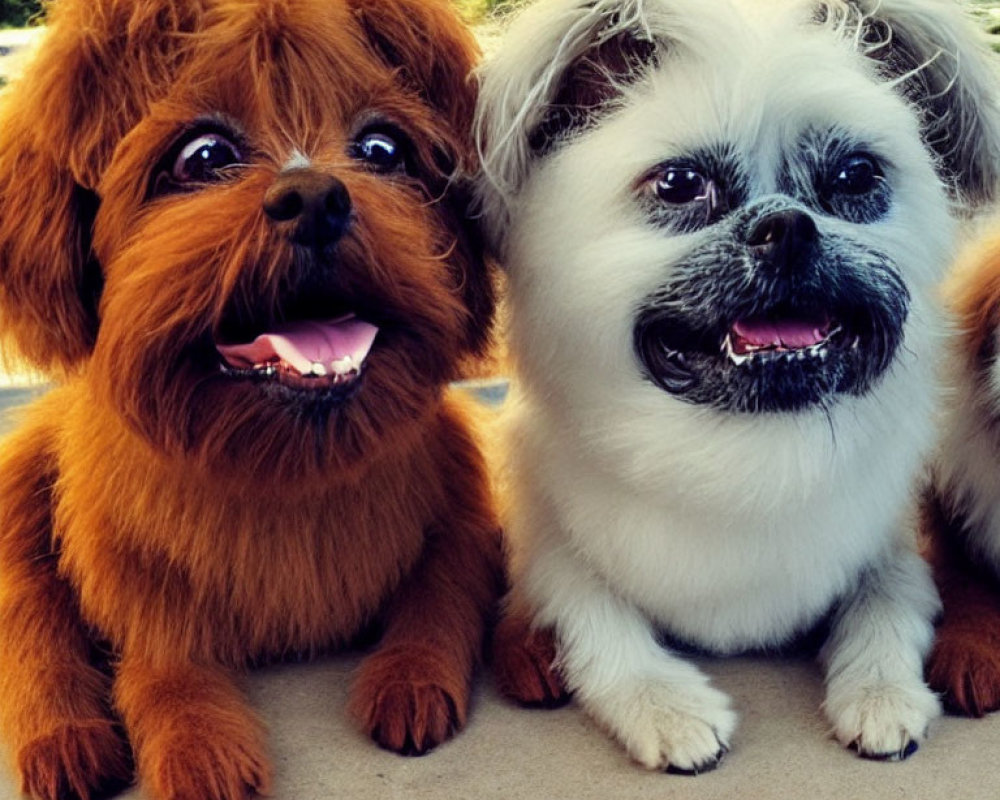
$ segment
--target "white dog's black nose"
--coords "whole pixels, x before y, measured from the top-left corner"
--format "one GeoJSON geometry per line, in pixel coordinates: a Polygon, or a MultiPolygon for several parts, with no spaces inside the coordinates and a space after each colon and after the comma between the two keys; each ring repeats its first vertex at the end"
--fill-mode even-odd
{"type": "Polygon", "coordinates": [[[758,220],[751,230],[746,242],[756,257],[778,269],[793,264],[805,254],[814,244],[818,236],[818,231],[814,221],[810,215],[800,210],[788,209],[770,213],[758,220]]]}
{"type": "Polygon", "coordinates": [[[307,169],[297,169],[281,173],[265,196],[263,206],[265,213],[275,222],[292,223],[288,236],[297,244],[322,249],[338,241],[349,227],[352,205],[350,195],[345,185],[334,176],[307,169]]]}

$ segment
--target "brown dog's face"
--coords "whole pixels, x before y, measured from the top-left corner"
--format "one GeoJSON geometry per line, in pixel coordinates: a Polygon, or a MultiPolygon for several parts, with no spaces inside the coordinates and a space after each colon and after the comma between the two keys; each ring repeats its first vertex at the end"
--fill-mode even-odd
{"type": "Polygon", "coordinates": [[[98,199],[90,256],[101,276],[97,331],[86,373],[100,394],[156,445],[222,468],[228,465],[246,472],[284,470],[293,475],[349,466],[407,437],[462,356],[481,347],[493,303],[478,245],[467,231],[460,177],[472,167],[467,124],[474,100],[467,76],[475,50],[458,22],[433,5],[417,19],[393,0],[352,4],[327,0],[215,0],[183,43],[176,73],[123,134],[92,190],[98,199]],[[428,42],[446,46],[451,62],[428,42]]]}

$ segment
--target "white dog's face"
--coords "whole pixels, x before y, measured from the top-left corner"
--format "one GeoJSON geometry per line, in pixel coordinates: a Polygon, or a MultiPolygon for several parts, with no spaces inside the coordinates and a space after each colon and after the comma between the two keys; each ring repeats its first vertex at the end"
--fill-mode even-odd
{"type": "Polygon", "coordinates": [[[515,348],[526,372],[539,381],[572,382],[575,393],[656,392],[663,402],[702,405],[730,413],[822,411],[874,390],[897,359],[903,358],[908,323],[944,264],[951,236],[947,196],[922,143],[915,113],[883,83],[876,81],[873,69],[825,30],[743,20],[731,32],[719,26],[736,25],[730,9],[716,17],[703,11],[704,37],[678,43],[663,64],[624,91],[617,104],[585,131],[556,143],[528,176],[512,212],[508,258],[513,286],[515,336],[534,345],[515,348]]]}
{"type": "Polygon", "coordinates": [[[510,275],[512,349],[525,385],[575,417],[584,436],[601,438],[597,451],[662,484],[665,473],[691,463],[686,456],[711,429],[727,429],[732,459],[753,471],[766,448],[792,469],[800,465],[802,448],[813,451],[816,482],[830,463],[816,448],[848,458],[853,446],[891,433],[901,409],[915,408],[898,455],[906,460],[929,436],[931,345],[935,332],[933,288],[948,264],[954,241],[954,210],[987,195],[996,169],[981,129],[989,124],[963,103],[980,102],[992,77],[971,72],[963,76],[974,89],[953,85],[956,64],[919,39],[922,5],[916,0],[872,1],[876,10],[900,5],[892,30],[852,4],[806,0],[719,2],[692,0],[558,0],[527,9],[519,30],[536,34],[522,46],[514,35],[484,72],[480,125],[487,174],[482,195],[486,221],[510,275]],[[661,447],[648,437],[653,419],[660,432],[661,447]],[[960,121],[970,129],[934,127],[960,121]]]}

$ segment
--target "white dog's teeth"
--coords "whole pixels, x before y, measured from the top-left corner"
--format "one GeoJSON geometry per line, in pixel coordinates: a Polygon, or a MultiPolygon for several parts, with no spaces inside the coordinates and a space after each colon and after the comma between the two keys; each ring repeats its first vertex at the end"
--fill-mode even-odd
{"type": "Polygon", "coordinates": [[[859,347],[860,343],[860,337],[856,336],[853,341],[851,345],[851,349],[856,351],[859,347]]]}
{"type": "Polygon", "coordinates": [[[315,376],[322,377],[327,374],[327,370],[324,364],[320,362],[313,362],[311,365],[311,374],[315,376]]]}
{"type": "Polygon", "coordinates": [[[742,365],[749,360],[750,356],[746,354],[738,354],[734,352],[732,345],[731,336],[727,335],[723,342],[722,347],[723,352],[734,364],[738,366],[742,365]]]}

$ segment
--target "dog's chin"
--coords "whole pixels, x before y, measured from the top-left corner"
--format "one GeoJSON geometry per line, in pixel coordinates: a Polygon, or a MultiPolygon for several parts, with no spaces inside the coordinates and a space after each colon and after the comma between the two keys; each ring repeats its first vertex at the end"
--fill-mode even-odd
{"type": "Polygon", "coordinates": [[[266,483],[276,473],[303,487],[336,471],[345,473],[390,453],[418,435],[428,410],[455,369],[459,348],[453,332],[432,327],[416,312],[409,315],[385,302],[381,307],[373,300],[338,304],[325,299],[320,305],[333,318],[325,319],[312,308],[286,302],[281,313],[246,314],[245,306],[183,345],[181,332],[163,338],[162,346],[145,352],[135,367],[146,380],[111,382],[117,406],[134,427],[164,453],[238,481],[266,483]],[[123,386],[141,386],[141,390],[121,392],[123,386]]]}
{"type": "Polygon", "coordinates": [[[893,361],[902,337],[902,326],[876,309],[827,309],[816,305],[788,303],[718,323],[705,323],[681,312],[652,308],[641,312],[634,326],[634,347],[646,377],[662,390],[688,403],[712,406],[730,413],[798,412],[814,407],[827,408],[843,395],[862,396],[872,389],[893,361]]]}
{"type": "Polygon", "coordinates": [[[163,452],[238,481],[266,484],[275,473],[303,487],[334,473],[345,474],[383,457],[418,435],[421,423],[448,376],[449,360],[421,358],[420,348],[405,331],[379,329],[384,340],[374,345],[362,362],[343,374],[304,374],[294,365],[283,361],[248,367],[234,367],[204,338],[182,352],[172,383],[158,400],[141,408],[134,422],[163,452]]]}

